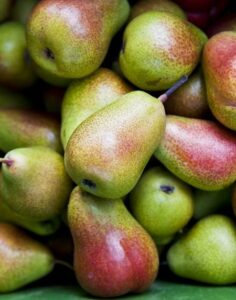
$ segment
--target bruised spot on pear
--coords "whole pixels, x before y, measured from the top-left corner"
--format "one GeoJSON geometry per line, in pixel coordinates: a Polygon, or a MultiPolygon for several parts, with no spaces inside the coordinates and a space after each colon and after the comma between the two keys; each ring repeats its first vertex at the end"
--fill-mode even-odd
{"type": "Polygon", "coordinates": [[[172,194],[174,192],[175,188],[174,186],[166,185],[161,185],[160,188],[160,190],[167,194],[172,194]]]}
{"type": "Polygon", "coordinates": [[[55,58],[55,56],[53,52],[49,48],[45,48],[43,51],[43,55],[48,59],[50,60],[54,60],[55,58]]]}
{"type": "Polygon", "coordinates": [[[96,187],[96,182],[95,184],[92,180],[86,179],[82,179],[81,182],[82,185],[87,187],[91,189],[95,189],[96,187]]]}

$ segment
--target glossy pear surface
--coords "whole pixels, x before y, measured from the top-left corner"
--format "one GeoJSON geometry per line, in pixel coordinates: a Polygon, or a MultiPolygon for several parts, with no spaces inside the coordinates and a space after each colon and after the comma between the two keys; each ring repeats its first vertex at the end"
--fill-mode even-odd
{"type": "Polygon", "coordinates": [[[182,277],[211,284],[220,285],[228,284],[236,282],[236,227],[234,222],[228,217],[221,215],[212,215],[203,219],[202,219],[196,224],[179,240],[173,245],[172,245],[167,254],[167,259],[171,270],[176,274],[182,277]]]}
{"type": "Polygon", "coordinates": [[[35,7],[27,24],[27,42],[30,53],[35,62],[44,69],[58,76],[68,78],[80,78],[90,74],[99,68],[107,52],[111,39],[124,23],[128,17],[129,13],[129,5],[127,0],[113,0],[109,1],[99,0],[72,0],[68,1],[46,0],[42,0],[35,7]]]}
{"type": "Polygon", "coordinates": [[[184,181],[197,188],[210,191],[223,189],[228,186],[236,180],[236,137],[234,133],[213,121],[187,118],[169,115],[167,118],[165,135],[155,152],[156,158],[160,161],[173,173],[184,181]]]}
{"type": "Polygon", "coordinates": [[[153,241],[146,231],[141,227],[128,211],[121,199],[102,199],[85,192],[76,187],[71,194],[68,211],[68,217],[70,229],[73,237],[75,247],[74,254],[74,267],[77,279],[82,288],[94,296],[107,297],[113,297],[122,295],[130,292],[137,293],[141,292],[147,289],[155,279],[158,268],[158,257],[157,250],[153,241]]]}
{"type": "Polygon", "coordinates": [[[151,156],[158,145],[164,133],[165,127],[165,114],[162,102],[146,93],[141,91],[135,91],[122,96],[114,102],[95,113],[79,125],[72,135],[67,145],[65,153],[65,165],[68,173],[75,182],[83,189],[98,196],[106,198],[115,198],[122,197],[130,192],[137,182],[151,156]]]}

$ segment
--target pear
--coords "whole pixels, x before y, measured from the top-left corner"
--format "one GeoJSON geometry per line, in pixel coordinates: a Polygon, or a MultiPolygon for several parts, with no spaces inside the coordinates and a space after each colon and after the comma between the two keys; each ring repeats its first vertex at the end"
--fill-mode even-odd
{"type": "Polygon", "coordinates": [[[72,183],[65,171],[63,157],[59,154],[51,149],[46,147],[29,147],[27,148],[18,148],[7,153],[0,161],[2,164],[2,170],[0,180],[0,195],[5,203],[14,211],[23,216],[39,221],[46,221],[59,216],[64,208],[67,204],[72,187],[72,183]]]}
{"type": "Polygon", "coordinates": [[[137,293],[141,292],[147,289],[155,279],[158,268],[158,255],[157,250],[153,241],[146,231],[142,228],[130,214],[121,199],[102,199],[83,191],[77,186],[71,194],[68,210],[68,220],[74,243],[74,267],[77,279],[82,288],[94,296],[105,297],[116,297],[130,292],[137,293]]]}
{"type": "Polygon", "coordinates": [[[234,133],[214,121],[195,119],[169,115],[166,119],[166,129],[164,137],[154,153],[155,157],[163,164],[174,174],[189,184],[199,189],[211,191],[223,189],[233,183],[236,179],[236,137],[234,133]]]}
{"type": "Polygon", "coordinates": [[[29,57],[27,50],[24,26],[20,23],[12,21],[10,21],[0,25],[0,54],[1,52],[0,61],[0,70],[1,72],[0,83],[7,86],[18,88],[31,86],[35,80],[35,76],[32,69],[29,57]]]}
{"type": "Polygon", "coordinates": [[[112,38],[125,22],[129,15],[129,4],[127,0],[114,0],[110,1],[98,0],[69,0],[71,1],[42,0],[35,7],[27,24],[27,42],[30,54],[38,65],[49,72],[64,78],[80,78],[89,75],[99,68],[108,50],[109,45],[112,38]]]}
{"type": "Polygon", "coordinates": [[[191,189],[189,186],[173,175],[162,167],[155,167],[146,171],[132,191],[130,195],[130,199],[129,206],[133,215],[137,220],[155,240],[158,244],[163,243],[164,238],[172,236],[186,225],[193,215],[193,197],[191,189]]]}
{"type": "Polygon", "coordinates": [[[30,237],[22,230],[13,225],[5,223],[0,223],[0,245],[1,243],[0,252],[0,292],[2,293],[11,292],[39,279],[51,272],[54,266],[54,260],[53,256],[47,247],[30,237]]]}
{"type": "Polygon", "coordinates": [[[0,149],[5,152],[21,147],[36,146],[45,146],[49,147],[58,152],[62,152],[62,146],[60,140],[60,125],[57,119],[54,118],[50,115],[42,112],[30,111],[27,109],[21,109],[18,108],[14,109],[0,109],[0,149]]]}
{"type": "Polygon", "coordinates": [[[11,14],[12,19],[17,21],[20,22],[25,25],[26,24],[31,13],[34,7],[39,1],[40,0],[23,0],[25,1],[20,0],[16,0],[12,7],[11,14]]]}
{"type": "Polygon", "coordinates": [[[230,284],[236,282],[236,227],[234,222],[228,217],[221,215],[212,215],[203,219],[202,219],[196,224],[179,240],[175,244],[171,246],[167,254],[167,259],[170,269],[179,276],[190,279],[211,284],[220,285],[230,284]]]}
{"type": "Polygon", "coordinates": [[[205,84],[201,69],[200,68],[189,77],[189,80],[174,93],[169,97],[164,106],[167,114],[177,115],[192,118],[205,118],[209,112],[209,108],[207,99],[206,90],[205,84]]]}
{"type": "Polygon", "coordinates": [[[29,100],[26,96],[21,93],[17,92],[7,88],[0,86],[0,109],[5,108],[24,108],[22,109],[28,108],[32,108],[33,106],[33,102],[29,100]]]}
{"type": "Polygon", "coordinates": [[[28,218],[28,219],[21,215],[17,213],[7,206],[1,198],[0,200],[0,222],[7,222],[12,224],[17,225],[30,231],[38,235],[44,236],[46,235],[50,235],[56,232],[60,226],[60,222],[59,218],[55,218],[51,220],[43,221],[42,222],[36,221],[32,218],[28,218]]]}
{"type": "Polygon", "coordinates": [[[221,212],[229,207],[231,203],[232,185],[228,187],[221,190],[215,191],[207,191],[196,189],[193,194],[195,196],[193,197],[194,203],[194,213],[193,215],[195,219],[200,219],[204,217],[214,213],[221,212]]]}
{"type": "Polygon", "coordinates": [[[181,7],[174,2],[169,0],[140,0],[132,6],[130,19],[132,19],[147,11],[155,11],[171,13],[177,16],[182,19],[186,19],[187,18],[185,13],[181,7]]]}
{"type": "Polygon", "coordinates": [[[12,0],[1,0],[0,3],[0,22],[4,21],[8,16],[9,16],[12,2],[12,0]]]}
{"type": "Polygon", "coordinates": [[[156,91],[167,89],[183,75],[189,75],[195,68],[200,60],[202,48],[207,40],[206,35],[199,29],[192,24],[169,13],[153,11],[149,11],[138,16],[129,23],[125,30],[123,38],[123,46],[120,52],[119,61],[121,69],[125,77],[135,85],[140,88],[145,90],[156,91]]]}
{"type": "Polygon", "coordinates": [[[83,79],[73,81],[69,87],[64,97],[62,107],[62,115],[61,138],[63,144],[65,148],[68,141],[70,137],[73,132],[78,126],[83,121],[95,112],[102,108],[111,103],[121,96],[131,91],[131,88],[115,73],[109,69],[101,68],[91,75],[83,79]]]}
{"type": "Polygon", "coordinates": [[[215,35],[209,40],[204,49],[203,56],[203,67],[206,85],[209,106],[215,118],[225,126],[233,130],[236,130],[236,72],[235,56],[234,56],[236,44],[236,32],[222,32],[215,35]]]}
{"type": "Polygon", "coordinates": [[[77,127],[70,138],[65,151],[65,165],[68,173],[77,185],[78,184],[83,189],[95,195],[106,198],[118,198],[122,197],[131,191],[137,182],[151,156],[158,145],[164,133],[165,127],[165,113],[163,104],[160,100],[142,91],[135,91],[119,97],[116,101],[96,112],[77,127]]]}

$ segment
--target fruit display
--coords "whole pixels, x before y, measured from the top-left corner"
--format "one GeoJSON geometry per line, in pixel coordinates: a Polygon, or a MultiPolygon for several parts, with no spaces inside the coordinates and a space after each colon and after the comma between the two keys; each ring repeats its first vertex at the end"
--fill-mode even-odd
{"type": "Polygon", "coordinates": [[[179,300],[236,299],[236,38],[236,8],[233,0],[69,0],[0,0],[0,300],[36,299],[94,299],[103,298],[179,300]]]}

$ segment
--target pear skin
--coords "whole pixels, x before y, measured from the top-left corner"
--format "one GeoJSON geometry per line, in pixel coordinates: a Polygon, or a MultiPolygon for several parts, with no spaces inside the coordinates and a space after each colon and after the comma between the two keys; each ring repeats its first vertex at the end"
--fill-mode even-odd
{"type": "Polygon", "coordinates": [[[73,133],[67,145],[65,152],[65,164],[67,172],[71,177],[82,189],[100,197],[109,198],[119,198],[129,193],[136,184],[152,154],[157,147],[164,133],[165,127],[165,113],[163,104],[160,100],[142,91],[134,91],[122,96],[114,102],[98,111],[91,116],[79,125],[73,133]]]}
{"type": "Polygon", "coordinates": [[[234,222],[228,217],[221,215],[212,215],[203,219],[202,219],[197,223],[181,238],[174,244],[170,248],[167,254],[167,259],[170,269],[177,275],[186,278],[206,283],[217,285],[222,285],[234,283],[236,282],[236,227],[234,222]]]}
{"type": "Polygon", "coordinates": [[[5,203],[14,211],[23,216],[38,221],[46,221],[54,218],[60,215],[68,202],[70,193],[72,189],[72,183],[64,168],[64,161],[61,155],[49,148],[45,147],[29,147],[27,148],[17,148],[7,153],[4,158],[0,160],[2,163],[2,168],[0,180],[0,195],[5,203]]]}
{"type": "Polygon", "coordinates": [[[6,223],[0,223],[0,245],[1,243],[0,252],[0,267],[1,271],[0,276],[0,292],[2,293],[11,292],[39,279],[51,272],[54,266],[54,259],[51,253],[46,246],[33,239],[22,230],[13,225],[6,223]]]}
{"type": "Polygon", "coordinates": [[[178,116],[173,116],[169,115],[166,119],[166,129],[164,137],[154,153],[155,157],[167,167],[171,172],[184,181],[193,186],[200,189],[210,191],[219,190],[225,188],[231,184],[236,180],[236,137],[234,133],[214,121],[187,118],[178,116]]]}
{"type": "Polygon", "coordinates": [[[114,297],[123,295],[130,292],[139,293],[147,289],[155,279],[159,265],[157,249],[153,241],[146,231],[141,227],[129,213],[121,199],[102,199],[83,191],[77,186],[71,194],[68,210],[68,216],[69,224],[75,246],[74,255],[74,267],[77,279],[82,288],[94,296],[105,297],[114,297]]]}
{"type": "Polygon", "coordinates": [[[203,55],[203,62],[202,62],[204,73],[209,106],[216,119],[229,129],[236,130],[236,66],[235,62],[236,32],[231,31],[227,32],[222,32],[215,35],[209,39],[204,48],[203,55]]]}
{"type": "MultiPolygon", "coordinates": [[[[189,186],[173,175],[162,167],[154,167],[144,172],[139,181],[131,192],[129,206],[133,215],[137,220],[155,240],[158,244],[163,243],[165,237],[171,237],[185,226],[192,217],[194,208],[193,203],[193,197],[191,189],[189,186]]],[[[170,242],[168,238],[166,242],[170,242]]]]}
{"type": "Polygon", "coordinates": [[[5,152],[7,152],[16,148],[34,146],[45,146],[50,148],[58,152],[62,152],[62,147],[60,139],[60,123],[52,115],[41,112],[31,111],[27,109],[21,109],[0,109],[0,149],[5,152]]]}
{"type": "Polygon", "coordinates": [[[122,72],[126,78],[136,86],[144,90],[155,91],[165,90],[171,86],[183,75],[189,75],[196,67],[200,60],[203,46],[207,40],[206,35],[201,30],[190,23],[177,17],[172,14],[168,13],[154,11],[150,11],[142,14],[131,21],[126,28],[123,37],[123,46],[120,52],[119,61],[122,72]]]}
{"type": "Polygon", "coordinates": [[[34,61],[43,69],[60,77],[69,78],[79,78],[84,77],[94,72],[100,66],[104,59],[109,47],[112,38],[125,22],[129,15],[130,8],[127,0],[113,0],[109,1],[99,0],[72,0],[68,1],[42,0],[35,7],[27,24],[27,42],[29,51],[34,61]]]}
{"type": "Polygon", "coordinates": [[[178,5],[174,2],[169,0],[140,0],[132,6],[131,10],[131,14],[130,18],[131,20],[136,17],[145,12],[150,11],[155,11],[171,13],[177,16],[182,19],[186,19],[187,18],[185,13],[183,9],[178,5]]]}
{"type": "Polygon", "coordinates": [[[72,82],[67,91],[64,97],[62,107],[62,114],[61,137],[62,142],[65,148],[68,141],[74,130],[87,118],[95,112],[102,108],[111,103],[121,96],[131,91],[131,87],[114,72],[108,69],[100,68],[96,72],[89,76],[84,79],[76,80],[72,82]]]}

